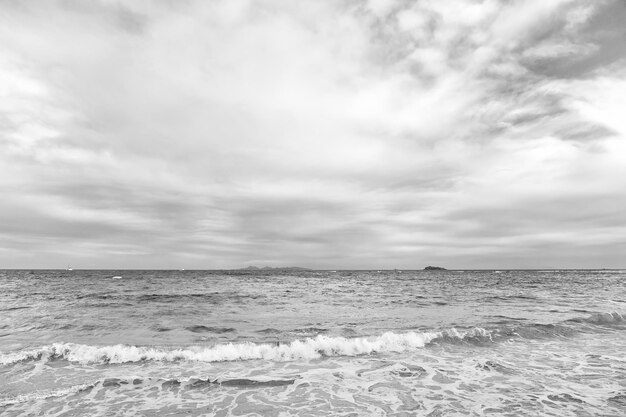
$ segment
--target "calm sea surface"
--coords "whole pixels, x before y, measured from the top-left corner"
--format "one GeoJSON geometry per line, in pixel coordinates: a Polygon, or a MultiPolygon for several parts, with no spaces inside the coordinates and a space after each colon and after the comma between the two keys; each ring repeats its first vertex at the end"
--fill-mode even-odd
{"type": "Polygon", "coordinates": [[[626,273],[622,271],[320,271],[283,273],[255,271],[0,271],[0,414],[8,416],[32,415],[181,416],[197,415],[328,416],[499,415],[520,416],[626,416],[626,273]]]}

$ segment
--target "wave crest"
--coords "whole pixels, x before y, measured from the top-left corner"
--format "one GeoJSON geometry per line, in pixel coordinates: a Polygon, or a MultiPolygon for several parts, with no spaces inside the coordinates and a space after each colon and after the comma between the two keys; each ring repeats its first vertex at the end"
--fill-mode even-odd
{"type": "Polygon", "coordinates": [[[116,364],[145,361],[180,361],[221,362],[245,360],[265,360],[279,362],[313,359],[334,356],[355,356],[368,354],[402,352],[421,348],[433,344],[464,344],[483,345],[518,337],[530,339],[570,336],[578,331],[565,323],[585,323],[603,327],[609,326],[622,330],[625,319],[621,313],[598,313],[586,318],[568,320],[562,324],[528,324],[521,326],[496,328],[489,330],[478,327],[464,331],[449,329],[438,332],[412,332],[397,334],[390,331],[376,337],[362,337],[350,338],[321,335],[285,343],[234,343],[220,344],[210,347],[194,346],[175,349],[121,345],[97,346],[69,343],[55,343],[38,349],[7,353],[0,353],[0,365],[9,365],[24,361],[61,359],[82,364],[97,363],[109,363],[116,364]]]}
{"type": "Polygon", "coordinates": [[[588,322],[594,324],[620,324],[626,321],[625,317],[621,314],[617,312],[613,312],[609,313],[596,313],[586,320],[588,322]]]}
{"type": "Polygon", "coordinates": [[[191,347],[183,349],[165,350],[157,348],[120,345],[96,346],[67,343],[56,343],[37,350],[0,355],[0,364],[7,365],[21,361],[45,359],[62,359],[83,364],[94,363],[122,363],[146,361],[174,361],[183,360],[187,361],[218,362],[244,360],[292,361],[302,359],[316,359],[326,356],[353,356],[376,353],[400,352],[422,348],[441,334],[412,332],[401,334],[388,332],[376,338],[351,338],[320,336],[281,344],[227,343],[207,348],[191,347]]]}

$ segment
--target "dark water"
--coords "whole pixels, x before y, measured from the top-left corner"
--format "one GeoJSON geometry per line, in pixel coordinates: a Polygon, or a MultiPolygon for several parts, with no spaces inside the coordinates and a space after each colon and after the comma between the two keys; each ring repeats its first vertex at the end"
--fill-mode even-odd
{"type": "Polygon", "coordinates": [[[0,271],[0,414],[5,415],[370,415],[573,415],[626,416],[626,275],[621,271],[355,271],[282,273],[206,271],[0,271]]]}

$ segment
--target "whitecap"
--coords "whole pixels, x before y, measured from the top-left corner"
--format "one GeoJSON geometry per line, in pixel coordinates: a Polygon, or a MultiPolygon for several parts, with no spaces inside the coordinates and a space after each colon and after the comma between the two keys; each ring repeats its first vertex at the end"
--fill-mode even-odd
{"type": "Polygon", "coordinates": [[[378,353],[401,352],[421,348],[441,335],[438,333],[428,333],[412,332],[400,334],[388,332],[376,337],[345,338],[320,335],[314,337],[283,344],[256,343],[235,343],[219,344],[212,347],[191,347],[168,350],[152,347],[143,347],[122,345],[97,346],[69,343],[55,343],[34,351],[27,351],[0,355],[0,363],[7,365],[21,361],[59,358],[78,363],[123,363],[145,361],[182,361],[219,362],[245,360],[290,361],[304,359],[316,359],[326,356],[353,356],[378,353]]]}

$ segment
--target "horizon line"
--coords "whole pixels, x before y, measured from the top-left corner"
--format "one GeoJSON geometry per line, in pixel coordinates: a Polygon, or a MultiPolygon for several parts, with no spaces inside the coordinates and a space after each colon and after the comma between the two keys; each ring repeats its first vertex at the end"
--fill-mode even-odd
{"type": "Polygon", "coordinates": [[[603,270],[610,271],[626,270],[626,268],[578,268],[574,267],[552,268],[447,268],[430,270],[423,268],[414,269],[412,268],[395,268],[391,269],[383,268],[368,268],[364,269],[342,268],[319,268],[297,267],[263,267],[251,268],[247,267],[231,268],[193,268],[189,269],[183,268],[69,268],[20,268],[0,268],[0,270],[7,271],[23,271],[27,270],[48,271],[66,271],[70,272],[75,271],[176,271],[180,272],[191,271],[254,271],[283,270],[318,271],[326,272],[335,271],[420,271],[432,272],[449,271],[564,271],[568,270],[575,271],[582,271],[586,270],[591,271],[603,270]]]}

